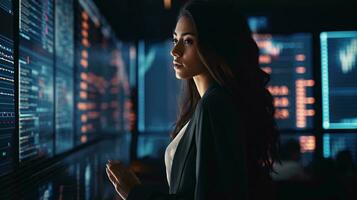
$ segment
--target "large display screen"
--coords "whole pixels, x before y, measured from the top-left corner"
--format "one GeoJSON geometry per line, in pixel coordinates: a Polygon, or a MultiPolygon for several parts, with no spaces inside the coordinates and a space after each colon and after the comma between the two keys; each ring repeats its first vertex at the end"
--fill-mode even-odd
{"type": "Polygon", "coordinates": [[[35,158],[53,156],[54,110],[54,33],[53,0],[47,0],[40,1],[30,0],[22,0],[20,6],[20,15],[19,28],[20,32],[19,47],[19,160],[24,161],[35,158]]]}
{"type": "Polygon", "coordinates": [[[314,103],[315,103],[315,99],[313,95],[313,88],[315,84],[313,79],[312,56],[312,34],[306,34],[280,35],[262,34],[254,34],[254,38],[260,50],[259,62],[262,69],[269,74],[271,79],[268,84],[268,88],[274,98],[274,103],[276,110],[275,116],[279,129],[283,130],[288,129],[296,130],[313,129],[313,118],[315,114],[314,103]]]}
{"type": "Polygon", "coordinates": [[[130,42],[123,42],[119,40],[92,0],[22,0],[15,4],[10,0],[2,0],[0,4],[0,16],[2,24],[0,28],[0,176],[7,174],[19,163],[25,165],[32,161],[39,161],[70,150],[79,144],[84,143],[105,133],[118,134],[135,129],[136,116],[131,96],[132,87],[136,87],[136,68],[137,54],[136,43],[130,42]],[[18,12],[18,17],[13,15],[18,12]]]}
{"type": "Polygon", "coordinates": [[[324,32],[320,34],[321,46],[321,56],[322,92],[323,129],[357,129],[357,46],[357,32],[324,32]]]}

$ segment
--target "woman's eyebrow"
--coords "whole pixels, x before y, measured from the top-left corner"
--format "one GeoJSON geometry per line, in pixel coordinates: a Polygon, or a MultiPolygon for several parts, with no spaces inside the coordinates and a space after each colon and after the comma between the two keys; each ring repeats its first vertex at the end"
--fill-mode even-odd
{"type": "MultiPolygon", "coordinates": [[[[190,35],[195,36],[195,34],[191,32],[184,32],[186,33],[182,33],[181,36],[190,35]]],[[[172,34],[175,36],[177,36],[177,33],[175,32],[172,34]]]]}

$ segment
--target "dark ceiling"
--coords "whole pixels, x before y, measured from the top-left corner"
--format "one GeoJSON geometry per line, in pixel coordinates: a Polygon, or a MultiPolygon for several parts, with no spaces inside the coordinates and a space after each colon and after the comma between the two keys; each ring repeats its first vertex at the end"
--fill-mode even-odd
{"type": "Polygon", "coordinates": [[[114,30],[119,38],[126,40],[135,40],[141,38],[163,38],[168,36],[166,35],[171,35],[171,30],[175,24],[177,12],[185,2],[185,0],[177,0],[172,2],[172,7],[168,10],[164,8],[163,0],[96,0],[94,1],[102,13],[114,30]]]}
{"type": "MultiPolygon", "coordinates": [[[[279,32],[310,31],[320,30],[347,29],[357,29],[357,0],[276,0],[223,0],[226,1],[233,1],[238,5],[245,14],[262,15],[268,15],[276,26],[274,31],[279,32]]],[[[164,9],[164,0],[93,0],[114,30],[119,38],[123,40],[152,39],[164,39],[171,36],[179,9],[188,0],[171,0],[172,4],[170,9],[164,9]]]]}

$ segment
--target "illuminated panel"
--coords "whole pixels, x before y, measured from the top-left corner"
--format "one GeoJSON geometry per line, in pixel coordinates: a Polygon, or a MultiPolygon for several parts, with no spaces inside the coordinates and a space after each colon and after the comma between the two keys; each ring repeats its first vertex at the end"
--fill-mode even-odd
{"type": "Polygon", "coordinates": [[[357,68],[357,32],[325,32],[320,35],[321,42],[322,86],[322,101],[323,123],[323,128],[328,129],[348,129],[357,128],[357,68]]]}
{"type": "Polygon", "coordinates": [[[141,41],[138,47],[138,58],[139,62],[138,71],[138,119],[139,131],[154,132],[171,130],[172,126],[175,121],[177,112],[178,99],[180,91],[179,82],[175,77],[175,72],[172,66],[172,59],[169,53],[172,47],[171,42],[167,41],[160,43],[152,43],[141,41]]]}
{"type": "Polygon", "coordinates": [[[24,161],[35,158],[48,157],[53,155],[53,142],[54,120],[54,88],[53,84],[54,80],[53,57],[53,2],[49,0],[38,1],[30,0],[22,0],[20,6],[20,28],[19,69],[19,157],[20,161],[24,161]]]}
{"type": "Polygon", "coordinates": [[[56,86],[55,102],[56,114],[55,112],[56,128],[56,153],[60,153],[73,147],[74,139],[74,123],[73,125],[74,115],[73,83],[74,71],[74,33],[73,29],[74,25],[73,0],[57,0],[55,6],[55,31],[56,62],[55,64],[56,68],[55,88],[56,86]]]}
{"type": "Polygon", "coordinates": [[[12,166],[14,161],[14,157],[12,149],[13,145],[13,139],[15,135],[15,107],[14,88],[15,90],[14,79],[15,76],[14,71],[13,44],[13,24],[13,16],[11,8],[11,1],[1,1],[0,6],[0,17],[2,20],[2,25],[0,29],[0,176],[12,171],[12,166]]]}
{"type": "Polygon", "coordinates": [[[260,55],[259,59],[260,65],[263,70],[271,75],[271,79],[269,83],[268,88],[274,98],[274,103],[276,110],[275,116],[279,129],[294,129],[298,130],[303,129],[309,129],[313,128],[313,116],[315,115],[315,111],[313,107],[315,100],[313,96],[313,89],[314,83],[312,71],[312,52],[311,48],[312,42],[312,38],[310,34],[299,34],[284,36],[265,34],[255,34],[254,37],[260,50],[260,55]]]}
{"type": "Polygon", "coordinates": [[[109,26],[100,15],[97,8],[93,2],[88,0],[81,0],[79,3],[76,21],[77,26],[76,33],[76,49],[78,57],[76,57],[76,86],[78,93],[75,98],[76,100],[76,119],[80,119],[76,122],[77,136],[78,143],[84,143],[98,136],[98,134],[109,132],[112,133],[118,133],[123,130],[123,102],[121,97],[126,91],[130,92],[129,81],[126,71],[126,64],[123,60],[123,52],[117,46],[117,41],[109,26]]]}
{"type": "Polygon", "coordinates": [[[91,8],[92,1],[84,1],[79,1],[79,5],[76,22],[77,23],[76,30],[76,40],[77,44],[76,47],[77,55],[76,59],[77,69],[76,96],[77,122],[76,133],[78,134],[76,138],[77,142],[82,143],[86,143],[88,140],[93,138],[100,125],[100,118],[98,98],[99,98],[98,87],[103,84],[103,79],[94,74],[92,69],[96,67],[95,56],[95,45],[98,43],[99,25],[98,13],[94,13],[91,8]]]}
{"type": "Polygon", "coordinates": [[[339,153],[342,153],[342,151],[348,151],[355,163],[356,161],[357,163],[357,134],[353,133],[345,134],[329,134],[325,133],[323,136],[323,156],[326,158],[336,158],[339,153]]]}

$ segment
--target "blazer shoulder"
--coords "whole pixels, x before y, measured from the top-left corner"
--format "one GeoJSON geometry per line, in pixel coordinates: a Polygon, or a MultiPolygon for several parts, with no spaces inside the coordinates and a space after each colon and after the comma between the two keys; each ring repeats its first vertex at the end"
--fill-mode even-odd
{"type": "Polygon", "coordinates": [[[221,109],[225,110],[225,108],[228,109],[232,109],[236,107],[236,105],[232,95],[231,95],[227,89],[218,86],[211,89],[202,97],[201,101],[201,105],[200,105],[204,110],[208,109],[210,110],[221,109]]]}

